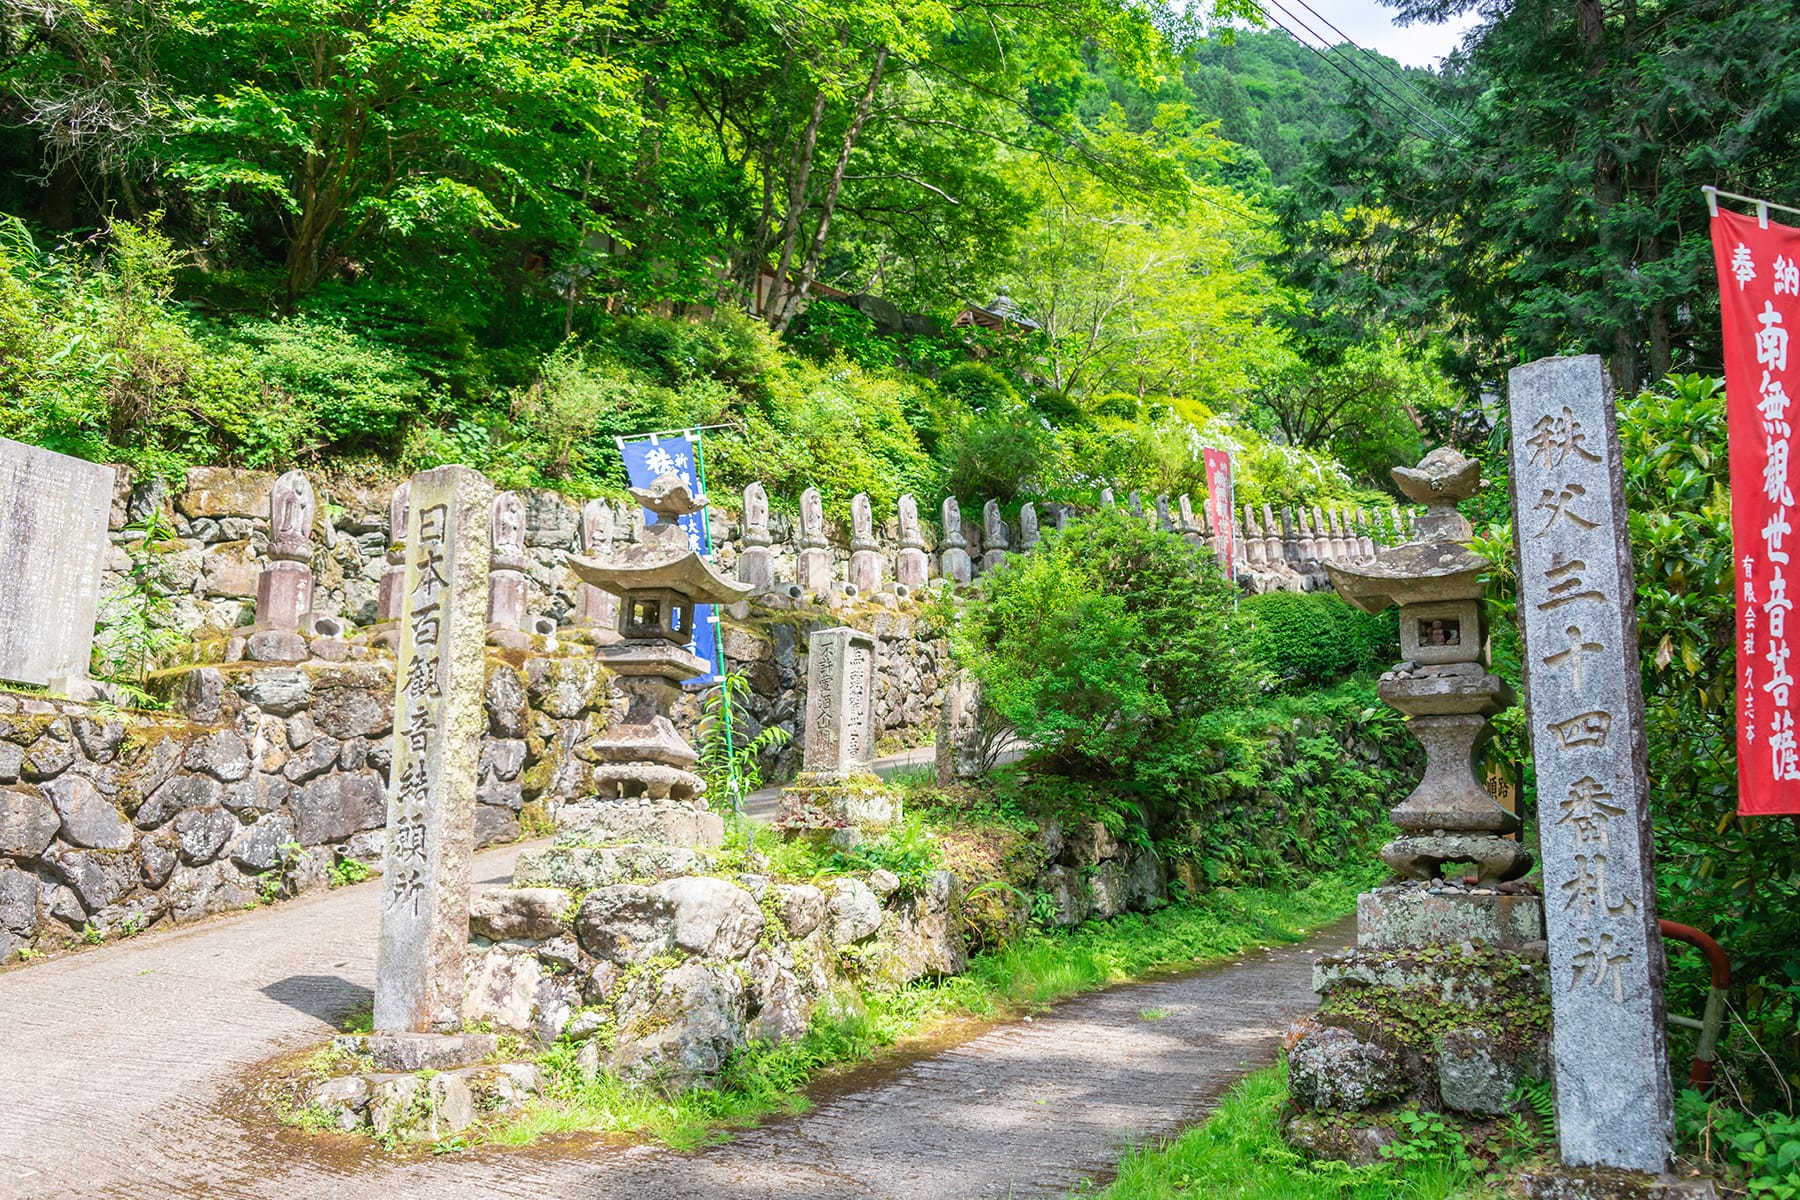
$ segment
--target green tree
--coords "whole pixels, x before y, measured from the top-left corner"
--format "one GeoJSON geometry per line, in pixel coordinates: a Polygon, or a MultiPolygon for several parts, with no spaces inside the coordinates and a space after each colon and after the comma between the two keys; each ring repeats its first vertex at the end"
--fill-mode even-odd
{"type": "MultiPolygon", "coordinates": [[[[1577,349],[1606,354],[1619,393],[1631,393],[1673,369],[1719,362],[1715,285],[1700,187],[1710,183],[1795,204],[1800,198],[1790,167],[1800,143],[1800,29],[1781,0],[1657,0],[1611,5],[1598,0],[1499,0],[1479,7],[1485,18],[1466,57],[1453,57],[1433,95],[1462,128],[1455,136],[1398,128],[1364,95],[1353,130],[1318,147],[1308,197],[1328,210],[1321,221],[1295,223],[1302,283],[1325,299],[1451,334],[1458,374],[1474,389],[1514,362],[1577,349]]],[[[1442,20],[1475,7],[1476,0],[1394,0],[1400,20],[1442,20]]]]}
{"type": "Polygon", "coordinates": [[[576,198],[579,165],[621,162],[636,123],[626,69],[596,49],[623,14],[610,0],[541,5],[508,0],[498,7],[461,0],[410,0],[397,6],[363,0],[210,0],[170,51],[204,64],[186,83],[172,142],[171,172],[201,192],[247,194],[271,204],[286,232],[285,291],[289,307],[375,234],[402,235],[419,230],[499,230],[527,221],[567,244],[592,219],[576,198]]]}
{"type": "Polygon", "coordinates": [[[1031,555],[1015,556],[983,578],[981,590],[969,604],[953,636],[957,658],[982,681],[985,701],[1065,774],[1090,771],[1129,779],[1140,765],[1152,765],[1188,719],[1243,699],[1249,668],[1234,639],[1233,588],[1208,552],[1117,510],[1105,510],[1052,534],[1031,555]]]}

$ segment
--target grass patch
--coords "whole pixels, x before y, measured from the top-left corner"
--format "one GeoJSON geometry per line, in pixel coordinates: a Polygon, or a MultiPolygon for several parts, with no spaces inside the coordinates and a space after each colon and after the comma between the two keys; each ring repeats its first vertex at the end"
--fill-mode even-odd
{"type": "Polygon", "coordinates": [[[1353,1167],[1340,1163],[1309,1164],[1283,1140],[1280,1130],[1281,1109],[1287,1095],[1285,1064],[1251,1074],[1228,1093],[1208,1120],[1163,1146],[1132,1151],[1120,1161],[1114,1182],[1098,1190],[1085,1185],[1070,1195],[1105,1200],[1293,1200],[1472,1200],[1490,1194],[1466,1167],[1445,1161],[1409,1161],[1403,1170],[1391,1164],[1353,1167]]]}
{"type": "Polygon", "coordinates": [[[1313,930],[1354,909],[1354,897],[1383,874],[1378,866],[1332,873],[1295,892],[1248,888],[1211,893],[1152,913],[1126,915],[1064,931],[1033,933],[1003,950],[973,957],[966,974],[884,992],[840,993],[819,1002],[807,1033],[790,1043],[753,1045],[733,1057],[714,1086],[669,1096],[626,1084],[603,1072],[585,1080],[577,1064],[578,1045],[557,1045],[539,1058],[546,1093],[522,1113],[484,1135],[488,1143],[524,1145],[550,1135],[591,1132],[647,1135],[681,1150],[717,1141],[728,1128],[748,1126],[772,1115],[801,1112],[808,1106],[802,1090],[825,1071],[869,1060],[899,1042],[926,1037],[959,1019],[1000,1019],[1032,1011],[1064,998],[1138,978],[1151,972],[1219,961],[1252,948],[1300,942],[1313,930]]]}

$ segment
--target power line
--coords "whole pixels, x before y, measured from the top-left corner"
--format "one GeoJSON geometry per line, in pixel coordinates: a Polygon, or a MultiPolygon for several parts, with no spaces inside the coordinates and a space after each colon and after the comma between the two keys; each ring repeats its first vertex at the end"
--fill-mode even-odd
{"type": "Polygon", "coordinates": [[[1327,18],[1315,9],[1305,0],[1295,0],[1304,8],[1340,38],[1345,43],[1359,51],[1365,59],[1373,59],[1409,93],[1441,119],[1450,121],[1467,137],[1471,132],[1458,116],[1430,99],[1418,87],[1398,66],[1386,57],[1360,46],[1327,18]]]}
{"type": "MultiPolygon", "coordinates": [[[[1312,44],[1278,19],[1256,0],[1251,0],[1252,6],[1263,19],[1285,32],[1299,44],[1328,66],[1342,74],[1353,83],[1361,83],[1344,66],[1312,44]]],[[[1422,140],[1431,141],[1431,136],[1421,130],[1401,114],[1390,111],[1389,116],[1398,117],[1408,128],[1411,133],[1422,140]]]]}
{"type": "Polygon", "coordinates": [[[1351,63],[1364,77],[1359,80],[1334,58],[1324,53],[1268,12],[1267,4],[1272,4],[1319,42],[1321,47],[1330,49],[1328,39],[1296,15],[1278,0],[1253,0],[1266,16],[1354,82],[1370,86],[1388,100],[1391,105],[1399,105],[1394,114],[1403,119],[1428,141],[1435,140],[1437,136],[1454,137],[1450,130],[1421,109],[1395,93],[1392,88],[1377,78],[1352,57],[1351,63]],[[1398,109],[1409,109],[1427,123],[1422,127],[1398,109]],[[1427,132],[1432,126],[1438,130],[1438,136],[1427,132]]]}

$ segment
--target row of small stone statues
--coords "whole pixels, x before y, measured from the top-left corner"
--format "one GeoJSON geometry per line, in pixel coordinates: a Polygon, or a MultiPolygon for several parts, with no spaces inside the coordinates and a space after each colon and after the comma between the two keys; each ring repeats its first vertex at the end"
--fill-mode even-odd
{"type": "MultiPolygon", "coordinates": [[[[1323,564],[1365,560],[1376,552],[1371,523],[1364,510],[1283,508],[1278,519],[1273,506],[1263,505],[1260,516],[1247,504],[1234,529],[1238,574],[1310,573],[1323,564]]],[[[270,563],[258,583],[257,625],[270,628],[311,629],[313,526],[317,508],[314,490],[303,471],[291,471],[277,479],[271,493],[270,563]]],[[[938,576],[962,584],[1000,564],[1010,553],[1030,551],[1039,541],[1038,504],[1023,503],[1015,528],[1004,519],[998,500],[986,500],[980,530],[965,530],[959,499],[946,497],[940,511],[944,533],[937,556],[938,576]]],[[[495,496],[491,522],[490,628],[527,630],[526,529],[524,502],[516,492],[501,492],[495,496]]],[[[777,590],[768,496],[763,484],[753,482],[743,492],[743,533],[738,545],[737,577],[764,595],[777,590]]],[[[811,487],[800,495],[795,587],[804,595],[828,595],[837,586],[820,493],[811,487]]],[[[889,559],[877,538],[869,496],[859,493],[851,502],[851,539],[846,592],[871,598],[886,588],[889,559]]],[[[902,495],[897,502],[899,541],[893,560],[893,590],[901,594],[924,587],[932,573],[914,496],[902,495]]],[[[1158,495],[1147,514],[1136,491],[1128,494],[1129,511],[1223,555],[1224,542],[1204,506],[1197,516],[1187,494],[1177,497],[1172,513],[1168,496],[1158,495]]],[[[590,554],[611,552],[615,540],[635,534],[635,513],[621,519],[609,501],[589,500],[580,511],[581,549],[590,554]]],[[[378,619],[389,620],[398,614],[404,556],[394,531],[378,600],[378,619]]],[[[614,610],[610,596],[583,594],[575,617],[605,624],[614,610]]],[[[390,531],[406,529],[409,484],[402,482],[390,500],[390,531]]],[[[1045,505],[1052,526],[1061,529],[1075,513],[1069,505],[1045,505]]],[[[1404,530],[1400,512],[1392,511],[1389,529],[1404,530]]],[[[1102,508],[1116,505],[1110,488],[1099,497],[1102,508]]]]}
{"type": "MultiPolygon", "coordinates": [[[[1263,505],[1260,521],[1252,506],[1245,505],[1241,526],[1234,522],[1237,574],[1314,573],[1324,564],[1357,561],[1374,556],[1373,525],[1364,510],[1284,508],[1278,522],[1273,506],[1263,505]]],[[[1035,501],[1022,504],[1015,531],[1004,519],[998,499],[986,500],[980,530],[964,529],[960,499],[947,496],[941,505],[942,537],[938,576],[961,584],[1003,562],[1009,553],[1030,551],[1039,541],[1039,517],[1035,501]]],[[[744,534],[739,550],[737,577],[765,594],[776,589],[767,492],[759,482],[744,491],[744,534]]],[[[832,562],[818,490],[809,487],[801,496],[796,589],[803,594],[823,594],[833,589],[832,562]]],[[[847,580],[851,594],[871,595],[883,589],[887,558],[876,539],[870,501],[865,493],[852,499],[851,553],[847,580]]],[[[915,590],[924,586],[931,574],[915,500],[909,493],[898,498],[899,547],[894,557],[894,580],[898,589],[915,590]]],[[[1192,544],[1207,546],[1222,559],[1226,545],[1205,509],[1197,517],[1188,494],[1181,494],[1173,514],[1166,494],[1155,497],[1153,518],[1160,528],[1180,533],[1192,544]]],[[[1076,511],[1070,505],[1055,503],[1044,506],[1055,528],[1063,528],[1076,511]]],[[[1131,514],[1149,520],[1137,491],[1127,496],[1131,514]]],[[[1398,509],[1389,516],[1391,531],[1405,529],[1398,509]]],[[[1110,487],[1100,494],[1101,507],[1117,505],[1110,487]]]]}

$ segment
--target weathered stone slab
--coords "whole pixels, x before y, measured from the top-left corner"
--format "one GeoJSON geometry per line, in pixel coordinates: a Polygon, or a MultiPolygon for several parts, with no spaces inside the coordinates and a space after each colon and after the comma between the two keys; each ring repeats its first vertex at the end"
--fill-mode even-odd
{"type": "Polygon", "coordinates": [[[872,636],[850,627],[836,627],[814,632],[810,635],[803,771],[821,779],[838,779],[872,770],[874,753],[874,708],[873,685],[876,645],[872,636]]]}
{"type": "Polygon", "coordinates": [[[1539,828],[1551,969],[1558,1133],[1564,1163],[1657,1173],[1669,1164],[1672,1108],[1663,993],[1665,961],[1656,915],[1633,575],[1613,404],[1604,362],[1593,356],[1543,359],[1510,372],[1512,479],[1526,682],[1540,811],[1539,828]]]}
{"type": "Polygon", "coordinates": [[[483,700],[493,486],[469,467],[446,466],[417,474],[411,479],[397,667],[384,878],[373,1019],[377,1033],[453,1032],[461,1028],[479,752],[487,721],[483,700]]]}
{"type": "Polygon", "coordinates": [[[1537,896],[1493,894],[1435,894],[1422,888],[1410,887],[1364,893],[1358,896],[1358,946],[1367,949],[1397,949],[1426,946],[1451,946],[1465,942],[1500,950],[1516,950],[1543,940],[1543,900],[1537,896]]]}
{"type": "Polygon", "coordinates": [[[87,678],[101,580],[109,544],[107,534],[114,487],[114,469],[0,438],[0,578],[8,582],[0,588],[0,678],[66,689],[69,681],[87,678]]]}

